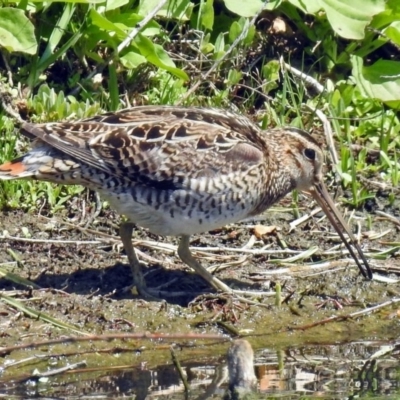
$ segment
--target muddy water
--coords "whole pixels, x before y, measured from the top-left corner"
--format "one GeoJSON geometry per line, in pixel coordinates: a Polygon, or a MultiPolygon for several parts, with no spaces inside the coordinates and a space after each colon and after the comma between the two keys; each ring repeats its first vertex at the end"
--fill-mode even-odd
{"type": "MultiPolygon", "coordinates": [[[[17,212],[2,213],[0,220],[0,274],[0,349],[17,345],[32,344],[31,348],[6,351],[0,354],[0,396],[7,398],[74,398],[80,396],[107,398],[130,396],[140,398],[163,397],[185,397],[182,382],[171,359],[171,345],[175,350],[191,389],[189,397],[223,396],[227,387],[227,378],[216,384],[224,373],[225,357],[230,343],[226,340],[147,340],[101,341],[53,344],[39,347],[36,343],[71,335],[129,333],[188,333],[225,335],[229,338],[244,334],[255,350],[255,370],[258,381],[256,396],[285,396],[291,398],[322,396],[332,398],[380,396],[384,394],[398,395],[399,364],[396,343],[400,333],[400,322],[397,301],[375,310],[374,307],[400,298],[400,291],[396,273],[399,263],[397,252],[371,260],[374,273],[386,278],[369,282],[360,277],[357,268],[341,263],[321,272],[303,268],[302,263],[277,265],[273,259],[287,257],[282,253],[283,241],[290,249],[305,250],[315,245],[324,250],[332,249],[337,243],[325,222],[311,222],[289,234],[288,223],[293,220],[292,214],[281,212],[267,213],[264,218],[232,226],[193,238],[192,246],[203,249],[195,254],[205,266],[228,265],[216,274],[232,287],[265,292],[269,294],[255,300],[257,305],[249,305],[229,296],[214,296],[200,278],[190,273],[177,257],[174,239],[155,237],[140,229],[135,232],[134,240],[149,240],[138,244],[142,260],[147,263],[146,280],[151,287],[168,283],[167,290],[186,293],[180,296],[164,298],[164,302],[147,302],[121,289],[130,283],[130,270],[117,244],[118,217],[106,209],[91,226],[91,230],[81,228],[85,222],[83,216],[70,211],[53,217],[17,212]],[[210,247],[239,249],[252,242],[255,224],[278,226],[278,231],[255,241],[255,246],[276,250],[276,255],[222,251],[214,253],[205,251],[210,247]],[[282,288],[281,303],[278,307],[275,293],[278,283],[282,288]],[[54,376],[36,378],[32,375],[55,370],[54,376]],[[30,282],[16,283],[14,276],[25,278],[30,282]],[[73,371],[58,370],[72,364],[73,371]],[[69,329],[60,327],[59,323],[68,324],[69,329]]],[[[364,239],[363,247],[372,254],[394,248],[400,237],[396,227],[376,218],[371,226],[375,232],[388,232],[383,239],[364,239]]],[[[326,261],[330,256],[316,252],[312,261],[326,261]]]]}
{"type": "MultiPolygon", "coordinates": [[[[195,399],[218,398],[233,398],[228,388],[229,378],[226,357],[227,343],[223,346],[212,344],[197,346],[193,344],[175,344],[175,353],[181,364],[182,369],[189,386],[189,392],[185,391],[182,379],[172,361],[169,346],[157,343],[159,358],[149,361],[148,357],[152,350],[147,345],[128,352],[115,352],[112,357],[101,354],[83,355],[79,357],[81,365],[77,365],[76,370],[49,377],[38,378],[24,374],[9,362],[0,381],[0,396],[7,398],[61,398],[65,399],[86,398],[134,398],[138,399],[157,398],[195,399]],[[13,371],[14,379],[7,377],[9,371],[13,371]],[[108,360],[105,366],[104,357],[108,360]]],[[[241,395],[253,398],[277,398],[281,399],[308,398],[380,398],[388,396],[394,399],[400,396],[398,380],[400,369],[399,358],[399,344],[395,342],[385,344],[378,341],[345,343],[344,345],[324,344],[281,348],[283,349],[263,348],[255,349],[254,370],[256,378],[256,385],[253,391],[241,395]]],[[[30,361],[29,366],[30,370],[53,371],[73,361],[67,357],[51,356],[45,350],[46,361],[30,361]]]]}

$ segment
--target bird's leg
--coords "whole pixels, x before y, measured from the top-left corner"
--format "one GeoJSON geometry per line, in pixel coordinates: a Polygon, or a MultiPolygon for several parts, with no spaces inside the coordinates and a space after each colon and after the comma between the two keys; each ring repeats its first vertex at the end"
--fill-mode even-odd
{"type": "MultiPolygon", "coordinates": [[[[161,300],[160,296],[174,297],[180,295],[185,295],[189,294],[180,292],[176,293],[169,291],[155,290],[147,287],[142,271],[142,264],[139,262],[132,244],[132,232],[135,225],[130,222],[125,222],[120,224],[120,236],[126,253],[131,267],[134,283],[129,287],[135,286],[137,290],[146,300],[159,301],[161,300]]],[[[233,290],[228,286],[210,273],[194,258],[189,249],[189,236],[182,236],[178,248],[178,254],[183,262],[193,269],[214,288],[225,293],[232,293],[237,295],[241,294],[250,295],[263,295],[262,291],[258,293],[237,290],[233,290]]],[[[247,303],[247,299],[240,297],[237,298],[247,303]]]]}
{"type": "Polygon", "coordinates": [[[160,301],[160,299],[150,294],[146,286],[146,283],[142,271],[142,266],[137,257],[134,249],[132,243],[132,233],[135,225],[131,222],[122,222],[120,225],[120,235],[126,254],[128,258],[132,273],[133,279],[133,285],[130,287],[135,286],[138,292],[145,298],[149,300],[155,300],[160,301]]]}
{"type": "Polygon", "coordinates": [[[194,258],[189,249],[189,236],[183,235],[180,240],[178,248],[178,254],[182,261],[186,264],[193,269],[216,290],[220,290],[226,293],[232,293],[234,292],[231,288],[221,281],[215,277],[209,272],[194,258]]]}

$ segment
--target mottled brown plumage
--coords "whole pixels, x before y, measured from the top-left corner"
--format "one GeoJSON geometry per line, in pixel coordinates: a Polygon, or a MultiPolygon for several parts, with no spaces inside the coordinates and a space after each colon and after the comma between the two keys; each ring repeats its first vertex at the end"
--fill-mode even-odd
{"type": "Polygon", "coordinates": [[[232,290],[207,272],[192,256],[188,248],[190,235],[207,231],[262,212],[295,188],[310,192],[324,209],[351,253],[364,276],[372,277],[369,266],[351,233],[350,238],[364,265],[359,262],[350,245],[344,237],[341,229],[349,231],[329,197],[322,181],[323,154],[315,140],[306,132],[291,128],[262,131],[247,118],[221,110],[164,106],[144,106],[106,114],[75,122],[36,124],[24,123],[21,130],[24,135],[34,139],[32,150],[24,156],[0,166],[0,179],[31,178],[66,184],[80,184],[97,191],[121,214],[125,215],[129,221],[121,225],[121,237],[131,265],[135,283],[143,294],[147,289],[131,241],[132,230],[135,224],[145,227],[155,234],[181,236],[178,252],[182,260],[194,269],[216,289],[227,291],[232,290]]]}

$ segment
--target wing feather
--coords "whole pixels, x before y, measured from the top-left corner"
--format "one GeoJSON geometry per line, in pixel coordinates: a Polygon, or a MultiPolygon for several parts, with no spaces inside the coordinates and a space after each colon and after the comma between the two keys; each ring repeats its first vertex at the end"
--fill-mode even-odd
{"type": "Polygon", "coordinates": [[[179,182],[190,174],[191,177],[214,176],[240,170],[244,171],[253,165],[259,164],[263,157],[260,129],[245,117],[221,110],[167,106],[143,106],[102,115],[76,122],[37,124],[23,124],[22,131],[28,136],[33,136],[71,157],[112,175],[140,182],[160,181],[175,177],[179,182]]]}

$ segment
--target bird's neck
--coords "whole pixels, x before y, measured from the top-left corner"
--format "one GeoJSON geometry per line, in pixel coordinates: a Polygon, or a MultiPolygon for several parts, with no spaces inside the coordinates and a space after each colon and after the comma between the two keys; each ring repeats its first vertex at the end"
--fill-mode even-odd
{"type": "Polygon", "coordinates": [[[260,194],[258,203],[256,206],[252,215],[256,215],[264,211],[284,197],[293,190],[295,189],[295,182],[293,181],[289,163],[282,151],[282,133],[278,132],[271,132],[265,147],[265,162],[261,169],[263,169],[262,174],[266,177],[260,181],[262,181],[263,185],[260,189],[260,194]]]}

